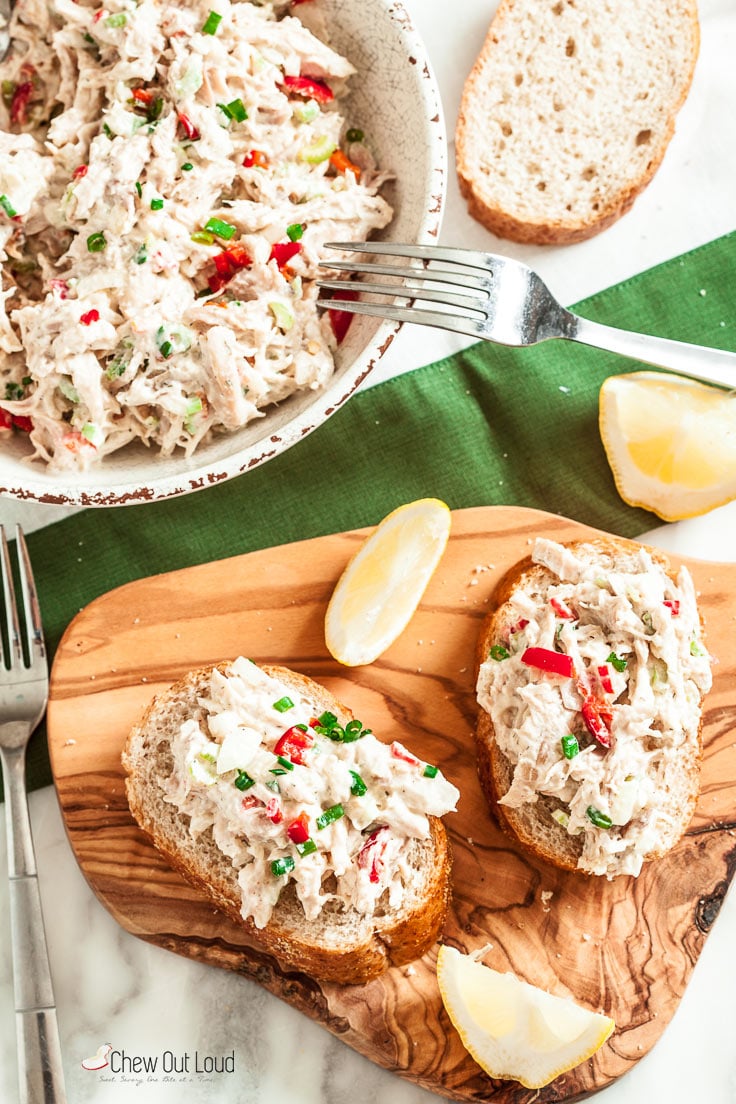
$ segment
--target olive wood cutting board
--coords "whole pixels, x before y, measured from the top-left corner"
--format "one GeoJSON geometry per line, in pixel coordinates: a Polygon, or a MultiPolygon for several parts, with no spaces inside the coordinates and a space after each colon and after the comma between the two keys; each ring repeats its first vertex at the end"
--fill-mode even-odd
{"type": "Polygon", "coordinates": [[[526,855],[499,830],[478,787],[474,752],[474,648],[494,584],[540,534],[563,542],[598,532],[558,516],[520,508],[484,507],[455,511],[447,550],[408,629],[378,661],[362,668],[344,669],[326,653],[322,620],[334,583],[368,530],[326,536],[135,581],[94,600],[69,625],[54,662],[48,717],[49,747],[62,813],[75,856],[95,893],[123,928],[145,940],[254,980],[317,1021],[360,1053],[417,1084],[453,1099],[521,1104],[579,1099],[609,1084],[633,1066],[656,1043],[678,1004],[734,873],[736,858],[736,667],[734,661],[736,566],[687,560],[700,595],[710,652],[715,656],[714,686],[705,703],[702,793],[685,839],[664,859],[645,866],[639,878],[598,879],[557,871],[526,855]],[[400,739],[424,759],[439,765],[462,792],[457,813],[445,817],[454,853],[454,896],[443,939],[466,952],[491,944],[487,964],[613,1016],[618,1029],[597,1055],[539,1092],[488,1078],[467,1054],[442,1007],[435,976],[436,952],[358,988],[319,983],[264,954],[164,862],[133,821],[127,806],[119,755],[129,729],[154,693],[195,667],[242,655],[295,668],[322,682],[385,740],[400,739]]]}

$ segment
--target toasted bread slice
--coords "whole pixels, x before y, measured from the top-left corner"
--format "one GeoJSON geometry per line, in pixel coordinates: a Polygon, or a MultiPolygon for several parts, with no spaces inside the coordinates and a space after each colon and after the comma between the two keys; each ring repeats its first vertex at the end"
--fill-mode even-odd
{"type": "Polygon", "coordinates": [[[498,236],[521,242],[559,244],[579,241],[601,231],[625,213],[656,172],[674,132],[675,118],[690,88],[699,48],[699,26],[695,0],[544,0],[501,0],[478,58],[465,83],[456,131],[456,161],[460,187],[472,215],[498,236]]]}
{"type": "MultiPolygon", "coordinates": [[[[437,940],[442,930],[449,900],[451,863],[448,839],[440,818],[429,816],[430,836],[409,840],[403,856],[410,874],[404,880],[404,897],[400,907],[391,907],[384,893],[373,915],[365,915],[335,899],[328,901],[315,921],[308,919],[290,881],[282,891],[267,927],[259,928],[241,915],[242,897],[236,870],[230,858],[217,847],[210,829],[195,838],[189,833],[189,817],[165,799],[162,782],[173,773],[172,740],[184,721],[204,716],[200,699],[208,695],[212,667],[195,670],[156,697],[130,735],[123,754],[128,800],[133,816],[168,862],[195,886],[211,897],[218,908],[236,922],[244,925],[249,935],[285,966],[300,970],[318,980],[352,984],[365,983],[391,966],[405,964],[423,955],[437,940]]],[[[324,688],[302,675],[282,667],[264,665],[263,670],[297,693],[318,716],[329,709],[343,727],[354,715],[324,688]]]]}
{"type": "Polygon", "coordinates": [[[660,858],[678,842],[691,820],[699,790],[702,699],[710,684],[709,658],[701,643],[701,624],[688,572],[673,574],[664,554],[623,539],[609,538],[552,547],[557,570],[529,557],[513,567],[499,583],[478,641],[479,701],[476,741],[479,776],[485,795],[504,830],[540,859],[560,868],[611,877],[621,873],[638,874],[642,861],[660,858]],[[521,660],[531,646],[574,658],[572,677],[550,673],[521,660]],[[609,828],[598,826],[575,805],[578,793],[598,776],[599,805],[592,808],[607,817],[619,808],[609,828]],[[636,801],[622,813],[619,781],[636,786],[636,801]],[[686,697],[690,702],[680,730],[668,730],[664,720],[677,714],[686,697]],[[566,762],[561,738],[574,734],[580,749],[566,762]],[[577,563],[585,564],[585,580],[596,579],[591,595],[583,597],[590,581],[574,581],[577,563]],[[586,719],[581,706],[588,699],[597,705],[586,719]],[[620,618],[621,625],[606,627],[610,616],[620,618]],[[681,637],[676,648],[672,642],[673,625],[681,637]],[[630,601],[632,613],[627,619],[622,611],[630,601]],[[663,649],[672,666],[664,671],[663,649]],[[674,670],[675,655],[682,669],[674,670]]]}

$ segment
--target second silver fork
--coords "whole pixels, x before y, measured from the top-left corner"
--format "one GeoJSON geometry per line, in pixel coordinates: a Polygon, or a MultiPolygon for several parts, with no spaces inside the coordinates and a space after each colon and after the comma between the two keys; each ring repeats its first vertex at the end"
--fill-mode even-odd
{"type": "Polygon", "coordinates": [[[366,255],[380,260],[343,259],[323,260],[323,267],[371,278],[359,281],[334,279],[317,280],[323,290],[351,294],[350,301],[318,299],[318,306],[390,320],[427,325],[510,346],[529,346],[555,337],[588,345],[695,379],[732,389],[736,388],[736,353],[606,326],[575,314],[559,304],[536,272],[514,258],[464,249],[383,242],[342,243],[326,243],[325,248],[366,255]],[[380,296],[383,301],[374,302],[356,296],[380,296]],[[404,264],[384,263],[383,258],[409,262],[404,264]],[[446,309],[426,309],[424,302],[446,309]]]}
{"type": "Polygon", "coordinates": [[[48,695],[48,671],[40,612],[27,548],[21,528],[16,525],[16,545],[22,596],[22,612],[16,600],[11,558],[4,530],[0,525],[0,573],[2,577],[2,608],[0,612],[0,760],[5,788],[11,940],[18,1049],[19,1104],[66,1104],[61,1052],[28,807],[25,776],[27,743],[46,710],[48,695]],[[21,619],[25,630],[21,636],[21,619]]]}

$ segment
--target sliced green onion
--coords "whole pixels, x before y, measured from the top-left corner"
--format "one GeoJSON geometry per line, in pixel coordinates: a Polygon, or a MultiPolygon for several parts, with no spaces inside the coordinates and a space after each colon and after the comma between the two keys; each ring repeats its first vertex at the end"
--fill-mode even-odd
{"type": "Polygon", "coordinates": [[[169,341],[164,341],[160,346],[160,351],[164,359],[168,359],[172,355],[173,349],[173,344],[169,341]]]}
{"type": "Polygon", "coordinates": [[[202,28],[201,34],[215,35],[222,20],[222,16],[214,11],[210,11],[208,16],[202,28]]]}
{"type": "Polygon", "coordinates": [[[277,701],[273,703],[273,708],[277,711],[281,713],[285,712],[294,707],[294,703],[288,696],[284,696],[277,701]]]}
{"type": "Polygon", "coordinates": [[[708,654],[706,649],[701,646],[697,640],[693,639],[690,643],[689,651],[691,655],[695,657],[704,656],[708,654]]]}
{"type": "Polygon", "coordinates": [[[295,866],[295,860],[290,856],[284,856],[284,857],[274,860],[270,863],[272,874],[277,877],[287,874],[293,870],[295,866]]]}
{"type": "Polygon", "coordinates": [[[237,231],[236,227],[215,217],[211,217],[206,223],[204,229],[217,236],[225,240],[229,240],[234,236],[237,231]]]}
{"type": "Polygon", "coordinates": [[[347,141],[351,143],[356,142],[362,142],[364,139],[364,132],[358,128],[349,128],[346,134],[347,141]]]}
{"type": "Polygon", "coordinates": [[[290,760],[286,758],[281,756],[277,756],[277,760],[285,770],[292,771],[294,770],[294,764],[290,760]]]}
{"type": "MultiPolygon", "coordinates": [[[[266,782],[265,784],[267,788],[276,793],[280,793],[280,787],[278,782],[275,778],[266,782]]],[[[285,773],[284,771],[280,773],[285,773]]]]}
{"type": "Polygon", "coordinates": [[[359,720],[353,719],[344,726],[343,735],[343,742],[347,743],[356,741],[364,735],[364,730],[362,724],[359,720]]]}
{"type": "Polygon", "coordinates": [[[101,252],[105,250],[107,243],[103,232],[96,232],[87,237],[87,250],[92,253],[101,252]]]}
{"type": "Polygon", "coordinates": [[[296,223],[287,227],[287,235],[291,241],[297,241],[301,239],[303,235],[305,227],[304,223],[296,223]]]}
{"type": "Polygon", "coordinates": [[[242,122],[247,120],[248,114],[241,98],[237,98],[227,104],[218,103],[218,107],[222,110],[227,117],[238,122],[242,122]]]}
{"type": "Polygon", "coordinates": [[[106,27],[114,28],[118,28],[126,25],[127,21],[127,14],[123,12],[120,12],[109,15],[105,20],[106,27]]]}
{"type": "Polygon", "coordinates": [[[0,197],[0,206],[9,218],[16,218],[17,213],[8,197],[4,193],[0,197]]]}
{"type": "Polygon", "coordinates": [[[181,167],[181,171],[188,172],[193,170],[193,164],[189,162],[184,162],[181,167]]]}
{"type": "Polygon", "coordinates": [[[324,810],[316,820],[317,829],[323,829],[330,825],[345,815],[343,805],[338,803],[324,810]]]}
{"type": "Polygon", "coordinates": [[[87,42],[91,44],[96,45],[96,41],[95,40],[88,32],[83,35],[83,39],[87,42]]]}
{"type": "Polygon", "coordinates": [[[295,844],[296,849],[300,856],[302,857],[317,851],[317,846],[313,839],[309,838],[303,842],[295,844]]]}
{"type": "Polygon", "coordinates": [[[603,829],[610,829],[613,823],[610,817],[600,811],[593,806],[588,806],[586,810],[586,814],[590,821],[597,827],[603,829]]]}
{"type": "Polygon", "coordinates": [[[239,770],[234,782],[235,787],[241,791],[245,791],[255,785],[255,780],[244,770],[239,770]]]}
{"type": "Polygon", "coordinates": [[[434,778],[437,776],[439,769],[437,766],[430,764],[426,764],[423,771],[423,776],[430,778],[434,778]]]}
{"type": "Polygon", "coordinates": [[[147,247],[144,242],[139,248],[136,253],[133,259],[136,264],[140,265],[146,262],[148,256],[147,251],[147,247]]]}
{"type": "Polygon", "coordinates": [[[141,198],[142,196],[142,186],[139,180],[135,182],[135,187],[138,197],[141,198]]]}
{"type": "Polygon", "coordinates": [[[627,659],[620,657],[612,651],[608,656],[606,662],[610,663],[618,672],[623,672],[627,666],[627,659]]]}
{"type": "Polygon", "coordinates": [[[102,127],[103,132],[108,139],[113,140],[114,136],[113,132],[109,125],[105,122],[102,127]]]}
{"type": "Polygon", "coordinates": [[[580,749],[578,740],[574,735],[570,734],[571,735],[566,735],[561,738],[561,745],[563,754],[566,759],[572,759],[579,753],[580,749]]]}
{"type": "MultiPolygon", "coordinates": [[[[209,245],[214,244],[215,240],[214,235],[208,231],[204,230],[194,231],[190,236],[191,240],[196,243],[209,245]]],[[[209,294],[209,289],[204,293],[209,294]]]]}
{"type": "Polygon", "coordinates": [[[318,717],[319,725],[325,728],[332,728],[337,722],[337,716],[329,711],[325,711],[318,717]]]}
{"type": "Polygon", "coordinates": [[[363,796],[367,791],[367,787],[363,779],[357,772],[350,770],[353,781],[350,788],[350,791],[353,796],[363,796]]]}
{"type": "MultiPolygon", "coordinates": [[[[23,386],[14,381],[10,381],[6,383],[5,392],[5,399],[9,401],[18,401],[24,398],[25,392],[23,386]]],[[[73,401],[79,401],[78,397],[73,401]]]]}
{"type": "Polygon", "coordinates": [[[510,657],[510,652],[503,645],[495,644],[490,648],[489,657],[497,661],[501,661],[510,657]]]}
{"type": "Polygon", "coordinates": [[[151,210],[159,210],[163,209],[164,205],[164,200],[161,198],[155,198],[151,200],[150,205],[151,210]]]}

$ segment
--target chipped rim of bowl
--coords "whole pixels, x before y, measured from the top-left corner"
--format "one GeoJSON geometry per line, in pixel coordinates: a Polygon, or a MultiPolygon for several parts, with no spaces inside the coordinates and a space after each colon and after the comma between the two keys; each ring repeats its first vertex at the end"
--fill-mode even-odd
{"type": "MultiPolygon", "coordinates": [[[[29,465],[29,476],[15,485],[0,485],[0,496],[62,506],[97,507],[132,505],[182,496],[237,477],[282,453],[320,426],[356,392],[390,345],[402,324],[384,321],[346,370],[336,375],[312,403],[286,423],[283,428],[219,460],[197,463],[197,453],[189,463],[184,459],[176,473],[149,480],[134,479],[105,487],[74,485],[74,473],[51,473],[44,477],[34,475],[29,465]]],[[[418,86],[423,103],[430,151],[431,178],[428,182],[424,209],[416,231],[416,241],[434,243],[438,240],[444,208],[447,171],[447,144],[444,117],[439,89],[423,42],[400,0],[381,0],[389,18],[396,26],[406,52],[419,76],[418,86]]]]}

